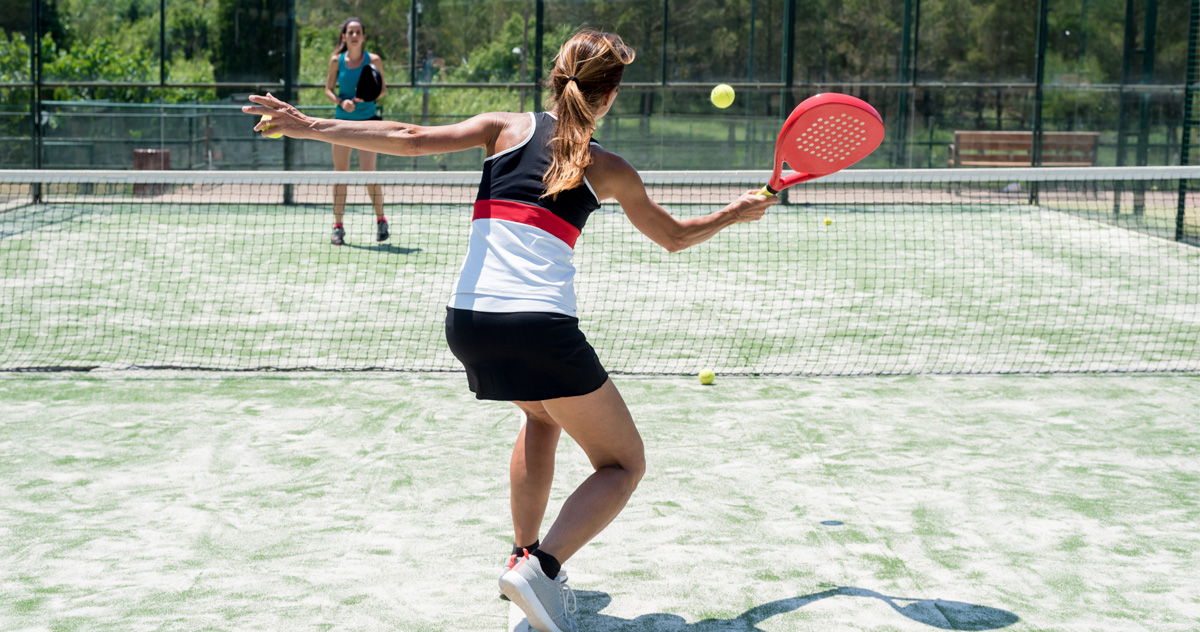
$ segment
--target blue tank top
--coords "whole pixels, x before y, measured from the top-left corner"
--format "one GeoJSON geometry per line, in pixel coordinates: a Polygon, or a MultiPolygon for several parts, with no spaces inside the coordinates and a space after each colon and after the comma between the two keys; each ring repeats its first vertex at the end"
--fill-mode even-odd
{"type": "MultiPolygon", "coordinates": [[[[349,68],[346,63],[346,52],[340,53],[337,80],[338,84],[338,94],[341,99],[354,99],[363,66],[370,64],[370,53],[364,49],[362,64],[356,68],[349,68]]],[[[335,119],[348,120],[366,120],[375,117],[377,113],[375,102],[360,102],[355,104],[355,110],[347,113],[340,105],[336,107],[335,119]]]]}

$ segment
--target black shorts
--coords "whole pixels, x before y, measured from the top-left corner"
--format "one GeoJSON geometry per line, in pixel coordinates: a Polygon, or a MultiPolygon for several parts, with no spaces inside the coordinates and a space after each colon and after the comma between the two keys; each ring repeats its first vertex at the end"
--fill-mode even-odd
{"type": "Polygon", "coordinates": [[[609,377],[595,352],[579,328],[577,318],[555,313],[531,312],[507,313],[478,312],[447,307],[446,336],[451,350],[465,367],[470,389],[478,399],[509,401],[536,401],[588,394],[600,388],[609,377]]]}

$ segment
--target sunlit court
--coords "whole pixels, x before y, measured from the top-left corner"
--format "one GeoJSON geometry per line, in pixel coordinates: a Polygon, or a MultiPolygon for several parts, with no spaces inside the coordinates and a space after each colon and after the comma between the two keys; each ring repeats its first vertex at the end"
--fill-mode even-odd
{"type": "Polygon", "coordinates": [[[0,632],[799,632],[1197,632],[1200,619],[1200,0],[599,1],[19,0],[0,19],[0,632]]]}
{"type": "MultiPolygon", "coordinates": [[[[584,320],[646,437],[648,474],[625,512],[572,562],[580,626],[589,630],[1187,629],[1194,619],[1195,492],[1200,321],[1199,250],[1172,239],[1176,194],[1164,195],[1167,180],[1018,181],[1039,172],[842,174],[793,193],[769,218],[693,251],[671,255],[643,242],[619,213],[603,208],[577,249],[584,320]],[[717,373],[711,386],[695,378],[702,367],[717,373]],[[1135,190],[1146,206],[1134,217],[1135,190]],[[1112,217],[1114,199],[1128,212],[1112,217]]],[[[28,185],[10,184],[0,266],[11,272],[4,297],[3,464],[9,629],[506,629],[511,607],[494,594],[496,560],[509,544],[505,457],[521,419],[511,405],[473,400],[446,349],[437,316],[461,255],[468,176],[393,174],[385,189],[411,202],[392,214],[393,240],[337,249],[305,238],[324,215],[322,175],[230,174],[155,176],[113,173],[101,179],[71,173],[40,184],[40,202],[31,202],[28,185]]],[[[747,174],[647,174],[655,194],[686,213],[701,214],[747,174]]],[[[551,508],[590,470],[582,452],[564,439],[551,508]]],[[[371,221],[365,194],[351,197],[351,223],[371,221]]]]}

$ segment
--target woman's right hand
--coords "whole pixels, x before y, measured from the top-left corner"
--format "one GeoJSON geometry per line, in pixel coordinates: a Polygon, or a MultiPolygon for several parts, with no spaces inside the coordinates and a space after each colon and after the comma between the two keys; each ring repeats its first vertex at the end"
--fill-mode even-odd
{"type": "Polygon", "coordinates": [[[736,223],[750,222],[757,221],[763,217],[768,207],[778,202],[779,197],[772,195],[761,195],[758,190],[749,190],[744,193],[728,207],[734,214],[736,223]]]}
{"type": "Polygon", "coordinates": [[[349,99],[344,99],[340,102],[340,106],[345,112],[349,113],[355,111],[355,100],[349,99]]]}

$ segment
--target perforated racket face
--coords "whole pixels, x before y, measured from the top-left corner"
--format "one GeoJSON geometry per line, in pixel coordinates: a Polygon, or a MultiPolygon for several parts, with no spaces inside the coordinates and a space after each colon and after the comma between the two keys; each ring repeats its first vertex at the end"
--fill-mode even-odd
{"type": "Polygon", "coordinates": [[[880,145],[884,136],[884,128],[878,113],[869,105],[857,98],[842,94],[830,93],[811,97],[799,105],[786,122],[776,145],[776,163],[770,186],[777,191],[798,182],[839,171],[866,157],[880,145]],[[797,173],[781,176],[783,162],[797,173]]]}

